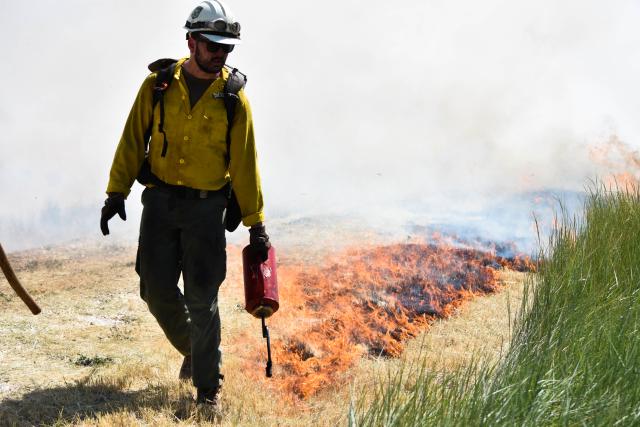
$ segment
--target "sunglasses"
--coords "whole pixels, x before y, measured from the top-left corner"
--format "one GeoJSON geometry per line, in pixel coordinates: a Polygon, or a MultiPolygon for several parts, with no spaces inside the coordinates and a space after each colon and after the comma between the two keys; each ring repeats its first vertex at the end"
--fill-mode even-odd
{"type": "Polygon", "coordinates": [[[235,45],[216,43],[209,40],[203,36],[195,34],[191,34],[195,41],[201,41],[206,43],[206,47],[208,51],[214,53],[221,49],[225,53],[229,53],[234,50],[235,45]]]}

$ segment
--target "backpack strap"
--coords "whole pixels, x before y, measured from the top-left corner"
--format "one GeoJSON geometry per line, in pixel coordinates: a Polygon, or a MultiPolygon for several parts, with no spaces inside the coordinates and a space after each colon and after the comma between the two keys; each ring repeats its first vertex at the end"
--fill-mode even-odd
{"type": "MultiPolygon", "coordinates": [[[[148,65],[148,69],[152,72],[156,72],[156,79],[153,91],[153,102],[152,111],[158,103],[160,107],[160,115],[158,127],[159,132],[163,134],[164,140],[161,156],[165,157],[168,146],[168,142],[164,128],[164,118],[165,114],[164,103],[164,93],[169,87],[172,82],[175,71],[177,60],[168,58],[161,58],[148,65]]],[[[227,151],[226,156],[227,166],[230,162],[231,130],[235,115],[235,111],[239,98],[238,93],[245,86],[247,81],[247,77],[237,69],[228,67],[230,69],[228,78],[223,89],[225,110],[226,110],[228,123],[226,138],[227,151]]],[[[148,156],[148,148],[153,128],[153,119],[145,133],[145,152],[148,156]]],[[[228,187],[228,198],[232,198],[232,189],[230,185],[228,187]]],[[[154,183],[160,180],[148,171],[152,179],[155,178],[154,183]]]]}
{"type": "MultiPolygon", "coordinates": [[[[165,157],[168,146],[168,142],[164,128],[164,119],[165,115],[164,102],[164,93],[169,87],[172,81],[176,66],[177,60],[166,58],[162,58],[148,65],[148,69],[152,72],[156,72],[156,79],[153,91],[153,101],[152,110],[159,102],[160,108],[160,115],[158,128],[159,132],[163,134],[163,147],[161,156],[165,157]]],[[[145,133],[145,153],[148,152],[148,147],[152,133],[153,119],[145,133]]]]}
{"type": "Polygon", "coordinates": [[[231,140],[230,135],[236,107],[239,98],[238,94],[241,89],[246,85],[247,79],[246,75],[242,73],[236,68],[232,68],[229,73],[229,76],[225,84],[223,94],[224,92],[224,101],[228,122],[227,134],[226,136],[227,152],[226,156],[227,166],[230,162],[230,150],[231,140]]]}
{"type": "MultiPolygon", "coordinates": [[[[238,93],[246,84],[247,79],[246,75],[240,72],[236,68],[232,68],[224,87],[224,102],[227,115],[228,124],[226,138],[227,153],[226,154],[226,161],[228,166],[230,165],[231,141],[231,131],[233,122],[235,115],[235,111],[239,98],[238,93]]],[[[226,195],[228,200],[223,219],[227,231],[232,232],[236,230],[241,221],[242,216],[240,207],[232,187],[232,183],[228,183],[226,190],[226,195]]]]}
{"type": "MultiPolygon", "coordinates": [[[[163,134],[163,146],[161,157],[165,157],[168,146],[168,142],[164,128],[164,118],[165,114],[164,105],[164,92],[169,88],[174,76],[177,60],[169,58],[161,58],[148,65],[149,71],[157,73],[155,85],[153,89],[153,109],[159,102],[160,108],[160,115],[158,128],[159,132],[163,134]]],[[[228,126],[226,139],[227,149],[226,161],[228,165],[230,161],[230,132],[235,114],[236,104],[239,99],[238,92],[246,85],[247,77],[236,68],[230,68],[229,76],[223,89],[225,109],[227,114],[228,126]]],[[[152,130],[152,122],[145,133],[145,152],[147,152],[152,130]]]]}

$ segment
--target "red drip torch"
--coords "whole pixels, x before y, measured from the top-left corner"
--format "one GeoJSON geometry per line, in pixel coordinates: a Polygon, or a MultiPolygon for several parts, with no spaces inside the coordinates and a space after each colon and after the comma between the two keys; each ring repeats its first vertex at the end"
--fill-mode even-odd
{"type": "Polygon", "coordinates": [[[268,251],[268,258],[265,262],[247,246],[243,250],[243,264],[245,296],[245,309],[256,318],[261,318],[263,338],[266,338],[268,358],[266,368],[266,377],[272,377],[272,365],[269,330],[266,324],[265,319],[269,317],[277,311],[279,307],[276,267],[276,258],[275,249],[272,245],[268,251]]]}

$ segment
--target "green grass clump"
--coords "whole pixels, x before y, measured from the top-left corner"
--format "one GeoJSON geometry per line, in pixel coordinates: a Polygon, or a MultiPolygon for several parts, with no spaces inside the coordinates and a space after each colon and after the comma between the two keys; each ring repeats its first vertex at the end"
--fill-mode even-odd
{"type": "Polygon", "coordinates": [[[542,251],[537,273],[529,279],[521,312],[515,326],[509,351],[498,363],[479,360],[452,373],[431,372],[423,366],[406,366],[382,383],[367,403],[356,403],[350,414],[351,425],[435,425],[640,425],[640,193],[636,188],[623,191],[595,190],[587,194],[583,220],[565,218],[551,235],[549,249],[542,251]]]}

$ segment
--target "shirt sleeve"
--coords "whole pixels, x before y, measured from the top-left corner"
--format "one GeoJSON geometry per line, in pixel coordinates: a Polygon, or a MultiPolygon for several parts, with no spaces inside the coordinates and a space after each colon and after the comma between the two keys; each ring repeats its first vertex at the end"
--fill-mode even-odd
{"type": "Polygon", "coordinates": [[[258,166],[251,110],[243,89],[238,94],[239,98],[230,134],[230,161],[229,172],[234,190],[242,215],[242,223],[248,227],[264,220],[263,207],[263,197],[258,166]]]}
{"type": "Polygon", "coordinates": [[[145,145],[144,136],[153,119],[153,85],[155,81],[155,74],[151,74],[144,81],[137,95],[128,117],[121,137],[115,153],[110,172],[109,182],[107,188],[107,193],[114,192],[124,193],[127,197],[137,176],[145,156],[145,145]]]}

